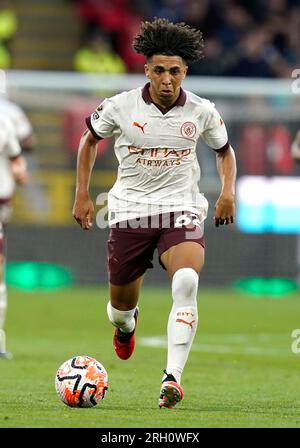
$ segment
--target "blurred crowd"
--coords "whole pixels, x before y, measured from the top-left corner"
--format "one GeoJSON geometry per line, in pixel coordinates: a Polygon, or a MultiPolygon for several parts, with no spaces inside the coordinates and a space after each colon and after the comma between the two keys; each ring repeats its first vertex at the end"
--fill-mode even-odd
{"type": "Polygon", "coordinates": [[[131,46],[132,39],[139,29],[141,20],[151,20],[155,17],[164,17],[176,22],[182,21],[202,31],[205,39],[205,58],[190,67],[189,74],[196,75],[290,78],[292,70],[300,65],[300,0],[254,0],[250,2],[245,0],[144,0],[143,2],[136,0],[73,0],[74,7],[85,25],[82,46],[75,58],[75,68],[81,71],[110,72],[140,72],[144,63],[144,58],[134,53],[131,46]],[[86,58],[92,61],[95,54],[106,60],[106,64],[93,67],[93,63],[85,65],[85,58],[78,55],[82,50],[86,51],[86,58]]]}

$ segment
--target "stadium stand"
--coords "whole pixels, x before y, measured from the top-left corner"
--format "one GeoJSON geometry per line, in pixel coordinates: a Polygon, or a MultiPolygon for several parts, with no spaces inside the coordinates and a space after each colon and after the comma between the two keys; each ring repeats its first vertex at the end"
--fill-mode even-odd
{"type": "Polygon", "coordinates": [[[35,0],[14,0],[14,8],[19,25],[11,46],[13,68],[47,69],[54,70],[72,70],[74,54],[82,47],[83,42],[91,41],[97,32],[104,33],[109,40],[112,48],[123,60],[129,72],[140,72],[145,59],[131,51],[130,44],[133,36],[137,31],[141,20],[157,16],[164,17],[177,21],[183,21],[202,30],[206,39],[205,59],[190,67],[190,74],[201,75],[260,77],[289,77],[292,66],[299,64],[300,58],[299,42],[300,38],[300,0],[258,0],[251,2],[217,0],[213,2],[192,0],[150,0],[143,2],[124,0],[113,0],[109,2],[102,0],[58,0],[42,2],[35,0]]]}
{"type": "Polygon", "coordinates": [[[86,31],[96,27],[110,34],[115,49],[123,58],[128,67],[128,71],[135,72],[141,68],[138,59],[134,61],[134,53],[128,50],[128,44],[136,30],[141,19],[149,19],[154,16],[165,17],[174,21],[183,21],[202,30],[206,39],[205,60],[192,66],[189,74],[202,75],[241,76],[254,77],[289,77],[292,65],[299,61],[300,57],[298,44],[300,29],[300,5],[298,0],[266,0],[250,2],[240,1],[222,1],[218,0],[213,2],[206,0],[200,2],[196,0],[154,0],[143,2],[143,7],[137,1],[131,2],[127,0],[115,0],[110,2],[90,0],[74,0],[78,14],[85,24],[86,31]]]}
{"type": "Polygon", "coordinates": [[[74,9],[73,5],[64,0],[57,0],[41,2],[37,0],[14,0],[14,10],[17,16],[18,22],[18,28],[11,44],[12,68],[16,69],[57,70],[72,70],[74,54],[79,47],[82,30],[82,24],[74,9]]]}

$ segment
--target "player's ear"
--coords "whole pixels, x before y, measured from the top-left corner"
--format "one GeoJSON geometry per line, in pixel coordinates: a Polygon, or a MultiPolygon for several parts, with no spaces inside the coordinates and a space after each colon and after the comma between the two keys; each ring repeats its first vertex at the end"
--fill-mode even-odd
{"type": "Polygon", "coordinates": [[[188,66],[186,65],[185,67],[183,79],[186,77],[188,70],[188,66]]]}
{"type": "Polygon", "coordinates": [[[144,66],[144,69],[146,77],[149,77],[149,68],[147,62],[144,66]]]}

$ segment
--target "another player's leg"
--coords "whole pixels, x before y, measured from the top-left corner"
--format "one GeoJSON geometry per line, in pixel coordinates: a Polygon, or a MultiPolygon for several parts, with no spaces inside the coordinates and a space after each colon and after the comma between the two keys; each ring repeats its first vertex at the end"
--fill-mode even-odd
{"type": "Polygon", "coordinates": [[[7,357],[6,346],[6,337],[4,329],[5,317],[6,317],[7,301],[7,295],[6,286],[4,282],[0,280],[0,357],[5,358],[7,357]]]}
{"type": "Polygon", "coordinates": [[[6,337],[4,329],[7,305],[7,292],[6,285],[4,281],[4,260],[5,262],[4,253],[4,246],[2,226],[0,222],[0,358],[4,358],[9,359],[12,357],[11,353],[6,351],[6,337]]]}
{"type": "Polygon", "coordinates": [[[168,350],[167,365],[161,386],[159,402],[159,407],[174,407],[183,397],[183,390],[181,386],[181,376],[187,360],[197,328],[198,320],[197,298],[198,282],[198,275],[201,270],[204,263],[204,249],[199,243],[193,242],[183,242],[170,248],[161,256],[161,260],[167,270],[169,275],[172,280],[172,291],[173,305],[169,316],[168,325],[168,350]]]}
{"type": "Polygon", "coordinates": [[[107,305],[107,311],[109,319],[116,328],[114,335],[113,342],[114,348],[117,355],[120,359],[126,360],[132,355],[135,347],[135,332],[138,314],[138,306],[137,306],[140,288],[142,282],[143,276],[142,276],[132,282],[124,285],[114,285],[110,283],[110,300],[107,305]]]}

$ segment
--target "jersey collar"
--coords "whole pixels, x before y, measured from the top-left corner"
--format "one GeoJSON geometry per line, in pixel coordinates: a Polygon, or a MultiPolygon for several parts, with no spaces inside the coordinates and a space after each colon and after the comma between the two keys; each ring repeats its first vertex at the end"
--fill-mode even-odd
{"type": "Polygon", "coordinates": [[[142,96],[143,100],[147,103],[153,103],[162,113],[166,113],[174,107],[177,106],[184,106],[186,102],[186,94],[184,90],[180,87],[180,93],[175,103],[171,106],[167,108],[164,108],[153,101],[151,97],[149,91],[150,83],[149,81],[142,89],[142,96]]]}

